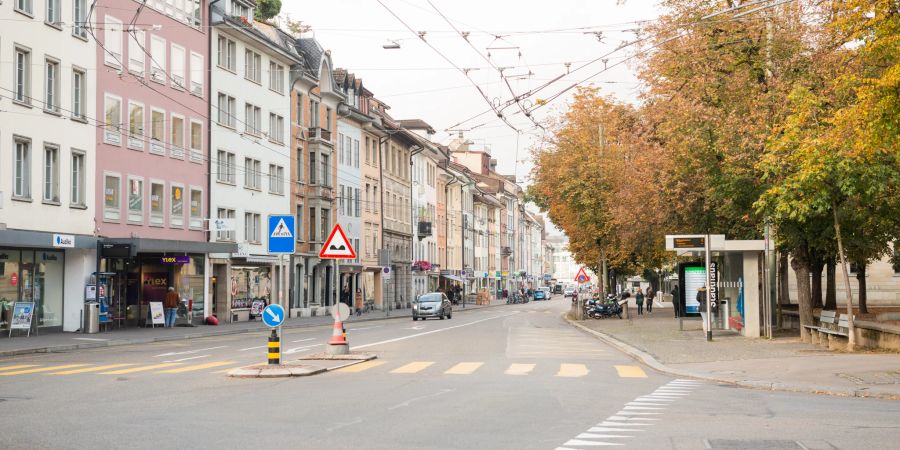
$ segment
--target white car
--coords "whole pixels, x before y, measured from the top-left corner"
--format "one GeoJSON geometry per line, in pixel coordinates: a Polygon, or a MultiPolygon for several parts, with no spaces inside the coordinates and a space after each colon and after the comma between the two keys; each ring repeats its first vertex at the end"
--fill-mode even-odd
{"type": "Polygon", "coordinates": [[[564,297],[572,297],[575,295],[576,289],[571,287],[569,287],[564,290],[564,297]]]}

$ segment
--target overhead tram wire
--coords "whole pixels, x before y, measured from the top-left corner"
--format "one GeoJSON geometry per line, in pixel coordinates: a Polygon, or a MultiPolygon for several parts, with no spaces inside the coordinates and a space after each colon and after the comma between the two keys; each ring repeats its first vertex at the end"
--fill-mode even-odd
{"type": "Polygon", "coordinates": [[[462,73],[471,83],[476,89],[485,101],[502,121],[503,120],[513,131],[518,129],[510,123],[508,121],[486,95],[481,87],[470,77],[466,71],[458,66],[424,38],[424,34],[419,34],[392,10],[381,0],[377,2],[383,6],[386,10],[405,26],[409,31],[415,35],[430,48],[434,51],[446,61],[462,73]]]}

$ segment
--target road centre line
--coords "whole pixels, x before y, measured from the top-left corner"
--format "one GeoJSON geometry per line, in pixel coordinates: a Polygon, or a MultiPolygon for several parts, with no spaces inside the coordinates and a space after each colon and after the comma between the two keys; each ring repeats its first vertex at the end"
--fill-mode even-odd
{"type": "Polygon", "coordinates": [[[262,346],[258,346],[246,348],[238,350],[239,351],[241,352],[250,350],[266,348],[269,345],[260,345],[262,346]]]}
{"type": "Polygon", "coordinates": [[[153,357],[173,356],[198,353],[204,351],[213,350],[222,348],[226,348],[228,346],[218,346],[214,347],[199,349],[191,350],[180,352],[170,352],[162,354],[156,355],[153,357]]]}
{"type": "Polygon", "coordinates": [[[201,355],[199,356],[189,357],[180,359],[164,361],[164,362],[173,363],[186,361],[196,359],[203,358],[211,356],[212,355],[201,355]]]}
{"type": "Polygon", "coordinates": [[[391,339],[376,342],[352,347],[356,349],[366,348],[379,345],[396,342],[422,336],[441,332],[468,326],[487,321],[510,316],[518,313],[516,312],[512,312],[510,313],[477,320],[475,321],[439,329],[409,335],[391,339]]]}
{"type": "MultiPolygon", "coordinates": [[[[292,343],[296,343],[308,341],[314,340],[316,338],[305,338],[307,339],[303,339],[291,341],[292,343]]],[[[255,348],[259,348],[261,347],[257,347],[255,348]]]]}

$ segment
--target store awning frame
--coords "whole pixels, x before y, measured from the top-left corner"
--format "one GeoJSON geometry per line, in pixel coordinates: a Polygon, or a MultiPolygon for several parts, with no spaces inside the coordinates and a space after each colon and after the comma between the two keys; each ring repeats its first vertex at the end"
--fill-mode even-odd
{"type": "Polygon", "coordinates": [[[460,277],[455,275],[449,274],[441,274],[441,278],[442,277],[455,281],[462,282],[465,281],[460,277]]]}

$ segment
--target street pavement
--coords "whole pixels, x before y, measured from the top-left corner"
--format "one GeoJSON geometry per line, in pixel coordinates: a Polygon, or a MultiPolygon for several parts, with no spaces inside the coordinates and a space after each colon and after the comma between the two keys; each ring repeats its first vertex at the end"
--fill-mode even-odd
{"type": "MultiPolygon", "coordinates": [[[[229,369],[265,361],[266,333],[261,332],[45,354],[0,358],[0,448],[178,448],[453,449],[466,448],[539,449],[604,447],[698,449],[853,449],[894,448],[900,423],[900,402],[757,391],[669,376],[650,370],[592,336],[572,327],[562,317],[570,302],[557,296],[553,300],[454,312],[452,320],[412,321],[409,317],[347,325],[352,349],[375,353],[378,359],[312,377],[273,379],[238,379],[225,376],[229,369]]],[[[284,330],[285,359],[322,351],[331,333],[330,325],[284,330]]]]}

